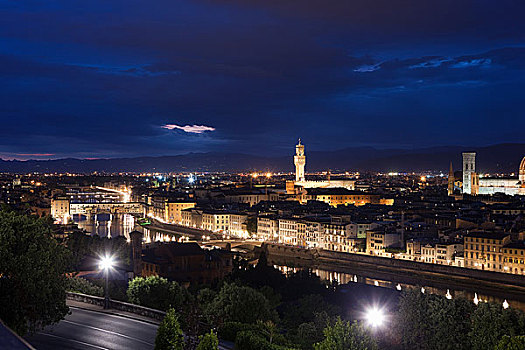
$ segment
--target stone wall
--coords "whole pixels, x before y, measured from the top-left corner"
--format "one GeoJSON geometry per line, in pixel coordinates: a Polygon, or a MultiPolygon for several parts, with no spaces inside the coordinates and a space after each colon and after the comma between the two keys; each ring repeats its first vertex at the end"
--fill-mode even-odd
{"type": "Polygon", "coordinates": [[[371,269],[409,272],[414,274],[425,275],[446,276],[464,279],[470,279],[478,281],[493,282],[522,287],[525,287],[525,277],[518,275],[464,268],[452,266],[426,263],[360,254],[330,251],[321,249],[308,249],[286,246],[275,244],[264,244],[262,247],[265,251],[270,262],[273,257],[279,257],[279,261],[285,261],[289,260],[291,264],[300,265],[301,260],[304,261],[306,266],[322,267],[323,265],[353,268],[357,267],[371,269]]]}
{"type": "MultiPolygon", "coordinates": [[[[155,320],[162,321],[166,313],[162,311],[128,303],[112,300],[110,300],[110,308],[116,310],[122,311],[150,318],[155,320]]],[[[91,304],[103,307],[104,305],[104,298],[102,297],[93,296],[79,293],[67,292],[66,295],[66,299],[91,304]]]]}

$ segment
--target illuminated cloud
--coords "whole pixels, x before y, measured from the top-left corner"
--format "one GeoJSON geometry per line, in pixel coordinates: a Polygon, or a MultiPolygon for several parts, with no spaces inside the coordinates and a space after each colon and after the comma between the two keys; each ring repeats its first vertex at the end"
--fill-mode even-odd
{"type": "Polygon", "coordinates": [[[209,131],[215,131],[215,128],[213,127],[201,125],[189,125],[181,126],[174,124],[167,124],[162,126],[162,128],[163,128],[171,130],[178,129],[182,130],[188,133],[192,133],[199,134],[209,131]]]}

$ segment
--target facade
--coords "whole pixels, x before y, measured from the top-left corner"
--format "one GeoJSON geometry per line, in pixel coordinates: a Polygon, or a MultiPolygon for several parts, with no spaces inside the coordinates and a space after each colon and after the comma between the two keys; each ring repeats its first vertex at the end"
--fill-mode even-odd
{"type": "Polygon", "coordinates": [[[386,248],[390,248],[402,246],[402,234],[395,232],[386,230],[383,228],[377,228],[379,229],[371,230],[367,231],[366,244],[366,253],[373,255],[382,255],[385,251],[386,248]]]}
{"type": "Polygon", "coordinates": [[[248,238],[249,236],[246,223],[248,216],[247,214],[236,213],[232,213],[230,214],[229,225],[229,232],[232,236],[244,238],[248,238]]]}
{"type": "Polygon", "coordinates": [[[475,175],[476,171],[476,152],[462,152],[463,160],[463,193],[468,194],[474,194],[472,188],[472,180],[475,175]]]}
{"type": "Polygon", "coordinates": [[[465,152],[463,155],[463,193],[474,195],[492,195],[497,193],[501,193],[509,195],[525,195],[525,157],[522,159],[518,173],[518,177],[497,177],[495,178],[479,176],[476,172],[476,153],[472,152],[465,152]]]}
{"type": "Polygon", "coordinates": [[[503,271],[509,273],[524,275],[525,273],[525,243],[522,241],[508,244],[503,247],[503,271]]]}
{"type": "Polygon", "coordinates": [[[257,219],[257,235],[258,239],[264,241],[273,242],[278,241],[279,222],[276,218],[269,216],[259,216],[257,219]]]}
{"type": "Polygon", "coordinates": [[[354,205],[358,206],[368,204],[380,204],[380,196],[381,195],[357,191],[352,191],[345,188],[314,188],[310,189],[307,189],[307,193],[304,196],[304,201],[313,200],[324,202],[334,207],[341,205],[354,205]]]}
{"type": "Polygon", "coordinates": [[[233,203],[243,203],[248,204],[251,206],[255,205],[262,201],[276,201],[280,198],[278,193],[262,193],[258,191],[254,191],[248,192],[249,191],[242,192],[238,192],[232,191],[230,192],[226,192],[224,198],[226,202],[233,203]]]}
{"type": "Polygon", "coordinates": [[[298,238],[297,221],[299,220],[292,218],[278,218],[278,242],[283,244],[292,245],[297,245],[298,241],[297,236],[298,238]]]}
{"type": "Polygon", "coordinates": [[[65,196],[60,196],[51,200],[51,215],[55,220],[56,223],[67,224],[70,217],[70,201],[69,197],[65,196]]]}
{"type": "Polygon", "coordinates": [[[186,209],[190,209],[196,206],[196,202],[182,201],[167,201],[165,204],[165,222],[172,223],[181,224],[182,220],[182,211],[186,209]]]}
{"type": "Polygon", "coordinates": [[[510,242],[510,235],[503,233],[477,232],[471,232],[470,234],[464,237],[464,249],[465,267],[500,272],[504,271],[503,251],[503,247],[510,242]]]}
{"type": "Polygon", "coordinates": [[[230,218],[230,214],[228,213],[217,211],[202,211],[202,229],[214,232],[228,233],[229,231],[230,218]]]}

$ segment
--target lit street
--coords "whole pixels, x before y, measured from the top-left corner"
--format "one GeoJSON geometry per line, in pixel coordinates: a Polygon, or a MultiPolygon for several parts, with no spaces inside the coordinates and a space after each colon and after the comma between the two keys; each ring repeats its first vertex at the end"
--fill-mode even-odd
{"type": "Polygon", "coordinates": [[[71,308],[72,314],[68,316],[58,324],[26,338],[36,349],[87,349],[153,349],[157,326],[152,324],[119,316],[112,315],[75,308],[71,308]]]}

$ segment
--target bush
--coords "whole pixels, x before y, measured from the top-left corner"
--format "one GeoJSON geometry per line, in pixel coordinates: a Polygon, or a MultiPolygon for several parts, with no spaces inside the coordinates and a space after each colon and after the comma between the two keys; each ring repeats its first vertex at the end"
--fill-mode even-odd
{"type": "Polygon", "coordinates": [[[66,291],[81,293],[101,297],[104,296],[104,291],[102,287],[98,286],[83,278],[79,277],[71,277],[67,279],[66,291]]]}
{"type": "Polygon", "coordinates": [[[170,282],[164,278],[156,276],[150,276],[145,278],[139,277],[133,279],[129,284],[127,291],[128,302],[164,311],[170,308],[180,309],[186,297],[186,291],[176,282],[170,282]]]}
{"type": "Polygon", "coordinates": [[[155,342],[155,350],[184,350],[184,338],[183,333],[180,327],[177,316],[174,309],[169,309],[165,317],[159,326],[156,337],[155,342]]]}
{"type": "Polygon", "coordinates": [[[275,320],[277,316],[276,312],[270,306],[268,301],[265,296],[253,288],[225,283],[218,294],[205,310],[210,323],[220,326],[223,322],[229,322],[254,323],[260,320],[264,321],[271,320],[275,320]]]}
{"type": "Polygon", "coordinates": [[[496,347],[495,350],[521,350],[525,349],[525,336],[503,336],[502,338],[496,347]]]}
{"type": "Polygon", "coordinates": [[[219,341],[217,336],[213,331],[209,331],[211,332],[200,337],[200,341],[196,349],[197,350],[218,350],[219,341]]]}
{"type": "Polygon", "coordinates": [[[293,348],[286,347],[280,345],[272,344],[262,336],[256,332],[252,331],[243,331],[238,333],[237,337],[235,341],[235,349],[240,350],[293,350],[293,348]]]}
{"type": "Polygon", "coordinates": [[[238,333],[245,331],[256,330],[256,325],[247,324],[239,322],[226,322],[220,326],[218,330],[218,334],[220,338],[228,341],[235,341],[238,333]]]}
{"type": "Polygon", "coordinates": [[[322,341],[314,345],[314,350],[345,350],[349,349],[370,350],[377,350],[378,348],[377,342],[372,338],[370,333],[361,325],[355,321],[351,323],[347,321],[343,322],[339,317],[333,326],[329,325],[324,329],[325,339],[322,341]]]}

